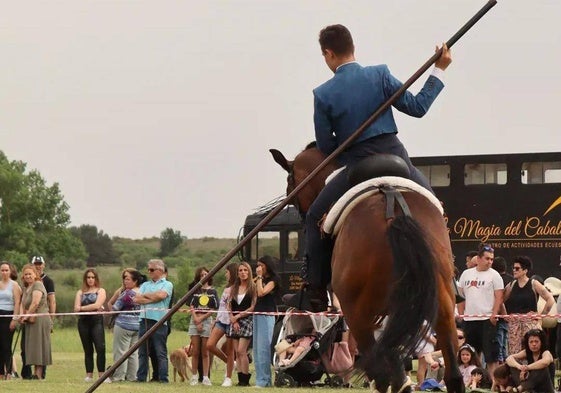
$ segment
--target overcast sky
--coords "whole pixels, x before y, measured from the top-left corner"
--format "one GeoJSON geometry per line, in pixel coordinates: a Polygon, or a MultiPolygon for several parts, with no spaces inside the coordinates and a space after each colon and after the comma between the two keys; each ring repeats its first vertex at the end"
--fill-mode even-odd
{"type": "MultiPolygon", "coordinates": [[[[357,59],[364,65],[386,63],[397,78],[405,81],[432,55],[435,45],[448,39],[486,3],[472,0],[234,1],[21,1],[0,1],[0,149],[12,160],[22,160],[42,174],[49,183],[58,182],[70,209],[73,225],[92,224],[112,236],[141,237],[157,236],[168,226],[191,238],[204,236],[235,237],[247,213],[284,192],[286,177],[267,151],[274,146],[291,158],[314,138],[312,118],[312,89],[332,76],[321,57],[316,35],[327,24],[345,23],[354,35],[357,59]]],[[[401,137],[411,156],[561,151],[559,106],[561,102],[561,0],[501,0],[453,49],[453,62],[446,72],[446,87],[425,118],[416,120],[395,112],[401,137]]]]}

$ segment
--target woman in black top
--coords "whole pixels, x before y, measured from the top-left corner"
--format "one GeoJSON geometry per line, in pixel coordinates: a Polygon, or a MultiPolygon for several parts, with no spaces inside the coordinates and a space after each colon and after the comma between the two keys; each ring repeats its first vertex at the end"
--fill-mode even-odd
{"type": "Polygon", "coordinates": [[[280,281],[278,276],[275,271],[275,266],[277,259],[267,255],[260,258],[257,264],[255,285],[256,283],[257,301],[255,307],[255,313],[253,317],[253,347],[256,377],[256,386],[261,387],[267,387],[272,386],[271,367],[270,368],[271,356],[271,343],[275,321],[276,303],[275,298],[280,285],[280,281]]]}
{"type": "MultiPolygon", "coordinates": [[[[96,364],[99,376],[104,373],[106,364],[106,350],[103,320],[103,315],[99,314],[88,314],[79,316],[78,321],[78,330],[84,351],[86,372],[85,382],[89,382],[93,381],[94,360],[94,347],[97,354],[96,364]]],[[[102,311],[106,300],[106,293],[105,289],[101,287],[99,276],[96,270],[92,268],[88,268],[83,275],[82,289],[78,290],[75,297],[74,308],[75,312],[90,312],[102,311]]]]}
{"type": "Polygon", "coordinates": [[[547,314],[555,302],[553,297],[539,281],[529,278],[528,273],[532,268],[532,262],[530,258],[525,256],[519,256],[514,258],[513,267],[513,275],[514,279],[505,289],[505,294],[504,303],[508,314],[527,314],[508,318],[508,332],[509,354],[514,354],[520,352],[522,345],[522,339],[527,331],[540,327],[540,320],[531,315],[537,313],[537,299],[539,295],[545,300],[546,304],[542,312],[543,314],[547,314]]]}
{"type": "Polygon", "coordinates": [[[554,360],[552,355],[547,348],[547,339],[544,331],[540,329],[532,329],[525,334],[523,341],[523,350],[515,354],[511,355],[506,359],[506,363],[511,367],[511,375],[517,386],[516,390],[519,392],[525,392],[532,391],[546,393],[554,393],[553,380],[555,372],[554,360]]]}
{"type": "Polygon", "coordinates": [[[238,268],[237,277],[235,282],[231,289],[229,305],[230,317],[230,326],[228,336],[233,339],[233,345],[237,360],[238,382],[238,386],[249,386],[249,382],[251,375],[249,372],[249,361],[247,353],[249,344],[253,333],[253,320],[252,315],[256,301],[256,294],[255,285],[253,281],[251,267],[247,262],[241,262],[238,268]]]}

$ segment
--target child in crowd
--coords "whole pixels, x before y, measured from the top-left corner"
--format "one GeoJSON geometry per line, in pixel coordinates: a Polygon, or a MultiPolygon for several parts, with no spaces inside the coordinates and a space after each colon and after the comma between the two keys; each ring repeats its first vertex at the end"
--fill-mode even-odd
{"type": "Polygon", "coordinates": [[[495,392],[502,393],[511,391],[516,385],[513,380],[511,376],[510,367],[506,364],[504,364],[499,366],[494,370],[493,375],[493,380],[492,391],[495,392]]]}
{"type": "Polygon", "coordinates": [[[475,367],[471,372],[471,380],[469,386],[466,386],[470,389],[477,389],[475,388],[484,389],[490,389],[492,385],[491,379],[488,372],[484,369],[480,367],[475,367]]]}
{"type": "Polygon", "coordinates": [[[297,359],[305,350],[309,348],[312,343],[316,338],[312,336],[305,336],[298,339],[290,344],[286,340],[282,340],[275,348],[279,358],[278,364],[281,366],[287,366],[291,364],[293,360],[297,359]]]}
{"type": "Polygon", "coordinates": [[[464,383],[468,388],[472,381],[472,371],[477,368],[481,368],[481,364],[479,358],[475,352],[475,350],[472,346],[468,344],[464,344],[459,348],[457,360],[459,365],[459,369],[462,375],[464,383]]]}
{"type": "MultiPolygon", "coordinates": [[[[415,350],[415,354],[418,358],[417,379],[417,385],[421,386],[425,379],[427,371],[429,367],[433,370],[438,369],[439,363],[433,359],[432,354],[435,350],[436,338],[433,333],[433,329],[429,328],[425,337],[420,341],[415,350]]],[[[424,323],[426,325],[429,323],[426,320],[424,323]]]]}

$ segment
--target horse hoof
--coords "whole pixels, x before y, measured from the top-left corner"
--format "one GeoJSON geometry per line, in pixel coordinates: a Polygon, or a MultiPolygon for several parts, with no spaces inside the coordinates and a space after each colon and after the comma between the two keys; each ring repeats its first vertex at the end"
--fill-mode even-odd
{"type": "Polygon", "coordinates": [[[412,387],[414,384],[409,376],[407,376],[405,381],[401,387],[396,393],[409,393],[412,391],[412,387]]]}

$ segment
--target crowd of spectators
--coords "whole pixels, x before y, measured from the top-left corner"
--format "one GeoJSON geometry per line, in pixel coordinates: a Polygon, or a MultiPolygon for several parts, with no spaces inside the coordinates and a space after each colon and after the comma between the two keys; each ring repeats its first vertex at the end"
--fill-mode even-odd
{"type": "MultiPolygon", "coordinates": [[[[512,275],[508,274],[505,259],[495,256],[492,246],[483,243],[477,251],[466,256],[466,268],[459,277],[458,286],[465,300],[458,304],[458,362],[465,386],[470,389],[486,388],[501,392],[508,389],[554,393],[554,357],[548,345],[548,335],[541,327],[538,313],[538,299],[542,299],[544,305],[539,312],[547,315],[555,304],[553,295],[538,277],[531,277],[532,261],[523,255],[512,260],[512,275]]],[[[255,387],[269,387],[273,385],[271,370],[271,350],[280,281],[275,269],[277,259],[265,255],[258,260],[254,275],[248,262],[231,263],[225,270],[227,284],[220,297],[212,284],[212,278],[205,279],[209,272],[205,267],[198,268],[190,288],[197,288],[187,303],[190,315],[189,335],[192,370],[191,384],[212,385],[210,374],[212,358],[216,357],[226,364],[223,387],[233,386],[233,370],[237,369],[237,386],[250,386],[250,371],[251,347],[255,369],[255,387]]],[[[153,259],[148,262],[147,277],[131,267],[121,272],[122,285],[108,298],[97,271],[91,267],[84,272],[81,287],[75,294],[74,310],[78,315],[78,333],[84,351],[85,381],[93,382],[94,360],[99,377],[106,371],[105,329],[103,310],[121,311],[110,318],[110,326],[113,330],[113,362],[117,361],[153,326],[163,317],[172,304],[173,286],[167,279],[167,270],[162,259],[153,259]]],[[[22,365],[21,377],[27,379],[45,379],[47,366],[52,364],[51,335],[56,305],[54,282],[44,273],[45,259],[39,255],[22,269],[19,283],[15,267],[8,262],[0,262],[0,380],[18,377],[12,346],[16,330],[20,325],[22,365]]],[[[168,382],[167,338],[171,329],[167,322],[159,327],[149,339],[116,368],[107,382],[136,381],[168,382]],[[150,365],[153,371],[151,380],[149,373],[150,365]]],[[[441,380],[444,366],[436,338],[430,333],[418,348],[419,366],[417,372],[418,388],[422,388],[425,378],[441,380]]]]}

